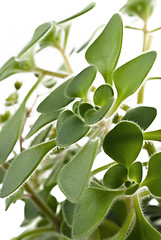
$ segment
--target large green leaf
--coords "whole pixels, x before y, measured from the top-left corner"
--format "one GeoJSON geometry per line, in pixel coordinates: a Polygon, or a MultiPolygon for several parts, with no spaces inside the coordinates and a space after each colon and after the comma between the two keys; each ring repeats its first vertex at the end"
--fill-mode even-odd
{"type": "Polygon", "coordinates": [[[84,136],[89,131],[90,127],[86,125],[85,124],[82,120],[73,114],[73,116],[69,117],[64,123],[58,132],[57,139],[57,144],[62,147],[70,145],[76,142],[84,136]]]}
{"type": "Polygon", "coordinates": [[[109,84],[104,84],[100,86],[99,86],[94,93],[93,100],[95,105],[97,105],[101,106],[105,105],[108,100],[112,97],[114,96],[114,92],[112,88],[109,84]]]}
{"type": "Polygon", "coordinates": [[[73,98],[79,97],[82,98],[87,98],[87,94],[88,90],[95,78],[97,72],[95,67],[93,66],[89,66],[82,71],[75,77],[72,79],[66,89],[66,93],[68,97],[73,98]]]}
{"type": "Polygon", "coordinates": [[[112,75],[113,71],[116,66],[121,50],[122,42],[123,28],[122,24],[122,20],[119,14],[115,14],[111,19],[101,34],[87,50],[85,57],[89,64],[94,64],[102,75],[107,83],[112,84],[112,75]]]}
{"type": "Polygon", "coordinates": [[[65,92],[66,88],[70,82],[72,80],[70,79],[68,80],[59,86],[46,98],[41,102],[37,109],[40,113],[41,112],[45,113],[54,112],[64,107],[74,100],[66,96],[65,92]]]}
{"type": "Polygon", "coordinates": [[[113,75],[113,78],[117,92],[118,96],[115,105],[119,106],[121,102],[134,93],[140,86],[149,72],[156,58],[156,53],[155,51],[151,51],[143,54],[128,62],[117,69],[116,70],[113,75]]]}
{"type": "Polygon", "coordinates": [[[82,197],[75,205],[75,206],[72,229],[72,236],[75,238],[80,238],[94,230],[105,216],[113,201],[115,197],[119,195],[119,192],[115,191],[110,191],[110,192],[92,188],[88,188],[90,189],[87,189],[82,197]]]}
{"type": "Polygon", "coordinates": [[[30,176],[35,169],[43,158],[51,149],[55,147],[55,140],[53,140],[48,142],[37,145],[22,152],[16,157],[9,169],[6,175],[3,186],[2,185],[1,197],[5,197],[12,193],[13,192],[20,186],[24,183],[26,179],[30,176]]]}
{"type": "Polygon", "coordinates": [[[6,123],[2,128],[1,132],[0,133],[0,163],[3,163],[7,158],[13,149],[21,133],[23,127],[23,123],[25,118],[26,111],[25,107],[25,103],[23,102],[19,108],[15,113],[6,123]]]}
{"type": "Polygon", "coordinates": [[[103,144],[103,148],[106,154],[112,158],[112,159],[128,168],[129,168],[136,159],[142,147],[143,141],[143,136],[141,131],[139,127],[134,123],[126,121],[123,121],[118,124],[105,136],[103,144]]]}
{"type": "Polygon", "coordinates": [[[92,2],[83,9],[77,13],[70,17],[59,22],[57,23],[60,24],[61,24],[71,20],[80,16],[91,10],[91,9],[95,7],[95,3],[93,2],[92,2]]]}
{"type": "Polygon", "coordinates": [[[65,195],[71,202],[75,202],[79,200],[83,193],[85,188],[88,186],[88,183],[93,162],[95,158],[97,150],[98,144],[98,140],[94,141],[92,141],[88,142],[74,158],[66,165],[65,166],[61,171],[58,178],[58,185],[59,187],[65,195]]]}
{"type": "Polygon", "coordinates": [[[137,240],[135,239],[144,240],[153,240],[151,239],[160,240],[161,238],[161,237],[160,233],[155,230],[146,220],[144,217],[139,204],[138,200],[134,199],[135,207],[136,217],[135,224],[132,230],[127,238],[127,240],[137,240]]]}
{"type": "Polygon", "coordinates": [[[52,127],[52,125],[49,126],[45,129],[41,131],[38,135],[36,135],[34,139],[31,141],[30,146],[33,146],[41,143],[45,141],[46,137],[47,138],[52,127]]]}
{"type": "Polygon", "coordinates": [[[161,166],[161,152],[159,152],[153,155],[152,156],[149,161],[148,172],[146,177],[142,184],[142,186],[147,186],[152,194],[156,196],[161,197],[161,190],[160,186],[161,182],[161,176],[160,172],[161,166]]]}
{"type": "Polygon", "coordinates": [[[27,138],[29,138],[34,134],[40,129],[44,126],[51,122],[56,120],[60,112],[61,111],[56,111],[54,112],[46,113],[42,113],[38,118],[30,130],[26,137],[27,138]]]}
{"type": "Polygon", "coordinates": [[[161,129],[160,129],[158,130],[157,130],[146,132],[143,133],[144,140],[148,140],[159,141],[161,142],[161,129]]]}
{"type": "Polygon", "coordinates": [[[141,128],[141,129],[146,130],[148,128],[155,118],[157,113],[157,110],[155,108],[151,107],[140,106],[133,109],[130,109],[125,115],[122,119],[123,120],[133,121],[134,122],[138,124],[141,128]]]}
{"type": "Polygon", "coordinates": [[[58,118],[56,128],[58,133],[59,131],[63,125],[64,123],[67,119],[68,118],[72,116],[73,116],[73,112],[69,110],[64,110],[66,111],[61,112],[58,118]]]}
{"type": "Polygon", "coordinates": [[[127,177],[127,170],[124,166],[120,164],[117,164],[113,166],[109,169],[108,169],[103,178],[103,182],[106,187],[112,189],[118,188],[126,181],[127,177]]]}

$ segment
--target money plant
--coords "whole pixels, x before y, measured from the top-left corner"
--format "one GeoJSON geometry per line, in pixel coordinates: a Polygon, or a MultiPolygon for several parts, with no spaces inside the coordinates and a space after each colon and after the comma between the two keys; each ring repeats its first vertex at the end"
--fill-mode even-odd
{"type": "Polygon", "coordinates": [[[21,103],[18,98],[21,93],[21,82],[14,82],[15,92],[9,95],[5,101],[6,112],[1,114],[0,118],[2,127],[0,133],[0,175],[1,187],[0,198],[6,198],[6,211],[12,203],[20,200],[24,202],[24,220],[21,225],[25,230],[14,240],[65,240],[69,239],[94,240],[153,240],[161,240],[161,226],[160,222],[161,214],[161,153],[155,146],[155,141],[161,142],[161,128],[151,131],[147,130],[157,115],[157,109],[143,104],[144,91],[146,83],[156,77],[148,75],[156,59],[156,52],[150,49],[152,34],[159,29],[148,30],[148,21],[153,12],[156,3],[152,0],[128,0],[119,13],[114,14],[109,21],[98,28],[82,47],[76,50],[78,55],[80,51],[85,51],[86,67],[79,72],[73,72],[66,50],[71,23],[76,18],[86,13],[94,7],[96,3],[91,3],[85,8],[71,17],[59,22],[47,22],[37,27],[29,43],[20,51],[16,57],[12,57],[0,68],[0,81],[12,81],[11,75],[21,73],[33,73],[35,82],[21,103]],[[124,26],[130,30],[143,31],[143,50],[140,55],[118,67],[117,66],[121,51],[123,38],[123,23],[122,18],[124,14],[136,19],[142,27],[124,26]],[[51,71],[38,67],[34,56],[48,47],[55,48],[62,56],[62,63],[59,68],[51,71]],[[31,97],[36,88],[41,85],[45,86],[48,92],[38,103],[39,95],[35,99],[31,97]],[[53,196],[52,191],[57,185],[65,197],[63,202],[57,201],[57,196],[53,196]],[[134,94],[138,100],[135,107],[130,106],[129,97],[134,94]],[[94,169],[93,164],[97,158],[101,164],[103,157],[106,163],[94,169]],[[143,151],[147,151],[146,159],[140,159],[139,154],[143,151]],[[35,118],[29,128],[28,119],[34,114],[35,118]],[[158,203],[154,206],[150,203],[153,198],[158,203]]]}

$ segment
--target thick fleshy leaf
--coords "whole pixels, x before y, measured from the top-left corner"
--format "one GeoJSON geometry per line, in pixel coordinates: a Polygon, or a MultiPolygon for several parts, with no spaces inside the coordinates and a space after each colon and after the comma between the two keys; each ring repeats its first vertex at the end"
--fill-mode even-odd
{"type": "Polygon", "coordinates": [[[113,78],[117,92],[118,96],[117,97],[116,105],[119,106],[121,102],[134,93],[140,86],[149,72],[156,58],[156,53],[155,51],[151,51],[143,54],[128,62],[123,65],[117,69],[116,70],[113,75],[113,78]]]}
{"type": "Polygon", "coordinates": [[[114,96],[114,93],[112,87],[108,84],[104,84],[100,86],[96,89],[96,90],[94,94],[93,100],[95,105],[103,106],[110,98],[114,96]]]}
{"type": "Polygon", "coordinates": [[[88,142],[74,158],[66,165],[65,166],[61,171],[58,178],[58,185],[59,187],[65,195],[71,202],[75,202],[79,200],[88,184],[91,168],[96,155],[98,144],[98,140],[94,141],[92,141],[88,142]]]}
{"type": "Polygon", "coordinates": [[[33,36],[31,40],[22,50],[18,55],[19,58],[21,56],[28,50],[38,41],[48,32],[52,25],[52,23],[48,22],[49,23],[45,23],[39,26],[35,31],[33,36]]]}
{"type": "Polygon", "coordinates": [[[110,191],[110,192],[92,188],[88,188],[85,192],[81,199],[75,205],[74,215],[72,229],[72,236],[75,238],[80,238],[94,230],[99,224],[106,214],[110,207],[115,197],[119,195],[120,192],[116,191],[110,191]]]}
{"type": "Polygon", "coordinates": [[[94,108],[91,104],[87,103],[81,103],[79,106],[79,114],[84,118],[89,110],[95,109],[94,108]]]}
{"type": "Polygon", "coordinates": [[[161,129],[157,130],[146,132],[143,133],[144,140],[145,140],[160,141],[161,143],[161,129]]]}
{"type": "Polygon", "coordinates": [[[125,120],[132,121],[138,124],[141,128],[141,129],[146,130],[148,128],[155,118],[157,113],[157,111],[154,107],[150,107],[140,106],[141,107],[137,107],[133,109],[130,109],[125,115],[122,119],[123,120],[125,120]]]}
{"type": "Polygon", "coordinates": [[[40,129],[44,126],[51,122],[55,121],[57,118],[60,112],[61,111],[54,111],[56,112],[46,113],[42,113],[38,118],[30,130],[26,137],[27,138],[29,138],[34,134],[40,129]]]}
{"type": "Polygon", "coordinates": [[[127,177],[127,170],[123,165],[119,164],[112,166],[105,174],[103,178],[103,182],[106,187],[111,189],[115,189],[118,188],[126,181],[127,177]]]}
{"type": "Polygon", "coordinates": [[[44,142],[48,135],[51,129],[52,125],[49,126],[45,129],[40,132],[31,142],[30,146],[33,146],[41,143],[44,142]]]}
{"type": "Polygon", "coordinates": [[[64,123],[58,133],[57,140],[57,144],[62,147],[70,145],[76,142],[84,136],[89,131],[90,127],[86,125],[85,124],[82,120],[73,114],[73,116],[69,117],[64,123]]]}
{"type": "Polygon", "coordinates": [[[131,167],[129,171],[129,177],[135,181],[135,182],[140,183],[142,180],[142,175],[143,173],[142,166],[141,162],[135,162],[131,167]]]}
{"type": "Polygon", "coordinates": [[[112,75],[113,71],[115,68],[121,51],[122,41],[123,29],[122,20],[119,14],[115,14],[111,19],[101,34],[87,50],[85,57],[89,64],[92,64],[96,66],[98,70],[102,75],[107,83],[112,84],[112,75]]]}
{"type": "Polygon", "coordinates": [[[54,112],[64,107],[74,100],[66,96],[65,92],[66,88],[70,82],[72,80],[70,79],[68,80],[59,86],[46,98],[41,102],[37,109],[40,113],[41,112],[45,113],[54,112]]]}
{"type": "Polygon", "coordinates": [[[41,161],[46,154],[53,148],[55,147],[55,140],[52,140],[52,141],[40,144],[26,150],[25,150],[18,155],[14,160],[7,173],[4,182],[0,196],[2,197],[6,197],[7,196],[13,192],[20,186],[25,182],[25,181],[32,173],[41,161]]]}
{"type": "Polygon", "coordinates": [[[132,195],[138,190],[139,186],[139,184],[136,184],[131,186],[126,190],[125,194],[128,195],[132,195]]]}
{"type": "Polygon", "coordinates": [[[134,123],[126,121],[123,121],[118,124],[105,136],[103,144],[103,148],[106,154],[114,160],[128,168],[129,168],[136,159],[142,147],[143,141],[143,136],[140,128],[134,123]]]}
{"type": "Polygon", "coordinates": [[[72,203],[66,199],[63,204],[63,205],[62,209],[64,218],[69,227],[72,227],[73,222],[74,210],[75,205],[76,204],[72,203]]]}
{"type": "Polygon", "coordinates": [[[77,97],[84,98],[82,97],[87,98],[87,94],[88,90],[95,78],[96,74],[96,68],[93,66],[89,66],[82,71],[76,76],[72,79],[66,89],[66,95],[71,98],[75,98],[77,97]]]}
{"type": "Polygon", "coordinates": [[[157,240],[161,240],[161,236],[159,232],[158,232],[148,223],[144,217],[139,204],[138,200],[135,199],[134,204],[135,202],[135,206],[136,218],[135,224],[132,230],[127,238],[127,240],[137,240],[135,239],[144,240],[150,240],[154,239],[157,240]]]}
{"type": "Polygon", "coordinates": [[[0,132],[0,163],[3,163],[7,158],[13,149],[21,133],[23,127],[23,123],[25,118],[26,111],[25,107],[25,103],[23,102],[19,108],[15,113],[6,123],[2,128],[2,129],[0,132]]]}
{"type": "Polygon", "coordinates": [[[63,125],[64,123],[67,119],[68,118],[74,115],[72,111],[68,110],[64,110],[66,111],[61,112],[58,118],[57,124],[56,127],[57,131],[59,132],[59,131],[63,125]]]}
{"type": "Polygon", "coordinates": [[[59,22],[57,23],[60,24],[61,24],[71,20],[80,16],[91,10],[91,9],[95,7],[95,3],[93,2],[92,2],[83,9],[79,12],[70,17],[59,22]]]}
{"type": "Polygon", "coordinates": [[[161,180],[161,175],[160,171],[161,167],[161,152],[159,152],[153,155],[152,156],[149,161],[148,172],[146,177],[142,184],[142,186],[147,186],[152,194],[156,196],[161,197],[161,186],[160,188],[161,180]]]}
{"type": "Polygon", "coordinates": [[[99,121],[104,117],[111,107],[114,101],[114,99],[112,96],[100,109],[96,110],[89,110],[85,116],[85,119],[86,123],[90,125],[94,124],[99,121]]]}

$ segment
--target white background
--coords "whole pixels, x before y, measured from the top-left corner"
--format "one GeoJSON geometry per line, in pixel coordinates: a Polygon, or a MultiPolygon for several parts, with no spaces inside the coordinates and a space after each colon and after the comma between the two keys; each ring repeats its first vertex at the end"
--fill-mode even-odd
{"type": "MultiPolygon", "coordinates": [[[[11,57],[16,56],[28,41],[30,40],[33,33],[37,26],[41,24],[52,20],[59,21],[77,12],[86,6],[86,5],[92,1],[86,0],[44,0],[30,0],[26,1],[22,0],[0,0],[0,67],[11,57]]],[[[126,1],[124,0],[96,0],[96,7],[91,11],[85,15],[73,21],[68,48],[68,53],[74,47],[79,48],[92,34],[95,29],[102,24],[106,24],[114,13],[118,12],[126,1]]],[[[1,228],[0,233],[0,238],[3,240],[8,240],[23,230],[18,227],[23,219],[23,205],[20,201],[16,205],[12,205],[7,212],[4,212],[4,200],[0,200],[0,224],[1,228]]],[[[124,41],[121,55],[118,66],[140,54],[142,49],[142,39],[143,37],[141,32],[130,30],[124,30],[124,41]]],[[[161,104],[161,82],[158,80],[154,86],[149,82],[146,89],[145,96],[145,104],[151,106],[156,106],[159,114],[152,127],[154,130],[157,123],[159,128],[161,128],[161,116],[160,112],[161,104]]],[[[150,72],[149,76],[161,76],[161,32],[157,32],[153,34],[154,39],[153,40],[152,49],[157,51],[158,57],[152,71],[150,72]]],[[[11,77],[0,83],[0,113],[3,113],[3,109],[2,104],[5,97],[14,90],[13,86],[14,80],[21,80],[22,75],[17,75],[12,77],[11,77]]],[[[54,70],[58,61],[55,61],[55,52],[50,49],[46,51],[46,55],[40,55],[40,60],[38,60],[38,64],[50,70],[54,70]]],[[[84,59],[84,51],[78,57],[75,53],[71,59],[70,59],[72,67],[76,73],[82,70],[86,63],[84,59]]],[[[149,29],[161,27],[161,3],[159,3],[153,18],[149,23],[149,29]]],[[[143,27],[142,22],[137,22],[135,19],[123,16],[124,25],[132,25],[136,27],[143,27]]],[[[25,89],[29,89],[33,80],[31,75],[27,74],[23,79],[25,82],[25,89]]],[[[57,56],[59,60],[61,56],[57,56]]]]}

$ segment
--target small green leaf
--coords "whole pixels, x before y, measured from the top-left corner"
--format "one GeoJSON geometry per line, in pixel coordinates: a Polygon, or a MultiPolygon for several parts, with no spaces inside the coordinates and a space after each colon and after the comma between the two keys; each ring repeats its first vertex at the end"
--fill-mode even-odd
{"type": "Polygon", "coordinates": [[[138,124],[141,128],[141,129],[146,130],[148,128],[155,118],[157,113],[157,111],[154,107],[150,107],[140,106],[141,107],[137,107],[133,109],[128,110],[124,117],[121,119],[124,120],[132,121],[138,124]]]}
{"type": "Polygon", "coordinates": [[[80,16],[84,14],[94,8],[96,4],[93,2],[92,2],[79,12],[70,17],[59,22],[57,23],[60,24],[61,24],[71,20],[80,16]]]}
{"type": "Polygon", "coordinates": [[[118,96],[116,102],[117,106],[119,106],[121,102],[134,93],[140,86],[149,72],[156,58],[156,53],[155,51],[151,51],[143,54],[128,62],[117,69],[115,71],[113,75],[113,78],[117,92],[118,96]]]}
{"type": "Polygon", "coordinates": [[[85,125],[85,123],[83,121],[73,114],[73,116],[69,117],[64,123],[58,133],[57,140],[57,144],[62,147],[70,145],[76,142],[84,136],[89,130],[90,129],[89,126],[85,125]]]}
{"type": "Polygon", "coordinates": [[[49,89],[55,86],[56,84],[56,80],[53,78],[49,78],[51,79],[45,79],[47,80],[43,81],[43,85],[47,88],[49,88],[49,89]]]}
{"type": "Polygon", "coordinates": [[[136,159],[142,147],[143,141],[143,136],[141,131],[139,127],[134,123],[126,121],[123,121],[119,123],[105,136],[103,144],[103,148],[106,154],[114,160],[128,168],[129,168],[136,159]]]}
{"type": "Polygon", "coordinates": [[[22,103],[19,108],[15,113],[6,123],[2,128],[2,129],[0,132],[0,163],[3,163],[7,158],[13,149],[21,133],[26,112],[25,105],[26,104],[22,103]]]}
{"type": "Polygon", "coordinates": [[[161,143],[161,129],[158,130],[146,132],[143,133],[144,140],[145,140],[160,141],[161,143]]]}
{"type": "Polygon", "coordinates": [[[126,181],[127,177],[127,170],[123,165],[119,164],[112,166],[105,174],[103,178],[103,182],[106,187],[111,189],[115,189],[118,188],[126,181]]]}
{"type": "Polygon", "coordinates": [[[64,218],[67,223],[69,227],[72,227],[73,221],[74,209],[75,205],[76,204],[72,203],[66,199],[63,204],[63,205],[62,209],[64,218]]]}
{"type": "MultiPolygon", "coordinates": [[[[120,228],[117,224],[110,220],[106,219],[98,226],[100,227],[98,227],[100,232],[101,238],[102,239],[104,239],[105,240],[105,239],[110,237],[114,235],[118,232],[120,228]]],[[[118,240],[120,240],[119,237],[118,240]]]]}
{"type": "Polygon", "coordinates": [[[65,122],[69,117],[74,116],[73,112],[69,110],[64,110],[66,111],[61,112],[58,118],[56,127],[57,131],[58,133],[59,131],[65,122]]]}
{"type": "Polygon", "coordinates": [[[91,104],[87,103],[81,103],[79,106],[79,113],[81,117],[85,118],[86,115],[88,111],[94,109],[94,108],[91,104]]]}
{"type": "Polygon", "coordinates": [[[71,98],[75,98],[77,97],[84,98],[82,97],[87,98],[87,94],[88,90],[95,78],[97,72],[95,67],[93,66],[89,66],[82,71],[76,76],[73,78],[69,84],[66,89],[66,95],[71,98]]]}
{"type": "Polygon", "coordinates": [[[65,195],[71,202],[75,202],[79,200],[81,198],[82,194],[87,186],[88,186],[89,176],[90,178],[90,173],[96,154],[98,146],[98,140],[94,141],[92,141],[88,142],[74,158],[66,165],[65,166],[61,171],[58,178],[58,185],[59,187],[65,195]]]}
{"type": "Polygon", "coordinates": [[[139,184],[136,184],[131,186],[126,190],[125,194],[128,195],[132,195],[138,190],[139,186],[139,184]]]}
{"type": "Polygon", "coordinates": [[[2,198],[7,196],[13,192],[20,186],[24,183],[26,179],[30,176],[35,169],[43,158],[51,149],[55,147],[55,140],[52,140],[52,141],[40,144],[26,150],[25,150],[18,155],[14,160],[7,173],[4,182],[3,187],[2,185],[1,195],[0,195],[2,198]]]}
{"type": "Polygon", "coordinates": [[[135,182],[140,183],[142,180],[142,175],[143,173],[142,166],[141,162],[135,162],[131,167],[129,171],[129,177],[135,181],[135,182]]]}
{"type": "Polygon", "coordinates": [[[50,29],[52,25],[52,23],[48,22],[49,23],[45,23],[39,26],[35,31],[33,36],[31,40],[22,50],[18,55],[18,57],[22,56],[24,53],[32,47],[33,47],[33,45],[39,41],[50,29]]]}
{"type": "Polygon", "coordinates": [[[107,83],[112,84],[112,75],[113,71],[115,68],[121,51],[122,41],[123,29],[122,20],[119,14],[115,14],[111,19],[101,34],[87,50],[85,57],[89,64],[94,64],[102,75],[107,83]]]}
{"type": "Polygon", "coordinates": [[[13,106],[13,105],[18,103],[18,100],[19,96],[17,91],[13,92],[15,93],[12,93],[6,98],[5,103],[6,106],[13,106]]]}
{"type": "Polygon", "coordinates": [[[57,111],[53,112],[47,113],[42,113],[38,118],[30,130],[26,137],[26,139],[31,137],[34,134],[40,129],[44,126],[51,122],[55,121],[57,118],[60,112],[61,111],[57,111]]]}
{"type": "Polygon", "coordinates": [[[93,100],[95,105],[103,106],[110,98],[114,96],[114,93],[112,87],[108,84],[104,84],[100,86],[96,89],[96,90],[94,94],[93,100]]]}
{"type": "Polygon", "coordinates": [[[65,92],[66,88],[70,82],[72,80],[70,79],[68,80],[56,88],[54,91],[50,93],[50,95],[41,102],[37,109],[40,113],[41,112],[45,113],[54,112],[64,107],[74,100],[70,98],[65,95],[65,92]]]}
{"type": "Polygon", "coordinates": [[[86,235],[92,231],[98,226],[101,221],[105,216],[113,201],[115,197],[119,195],[119,191],[112,191],[108,192],[103,190],[88,188],[90,189],[87,189],[82,197],[75,205],[74,215],[72,229],[72,235],[74,238],[78,238],[82,237],[86,235]]]}
{"type": "Polygon", "coordinates": [[[23,188],[20,188],[20,189],[6,199],[6,204],[5,211],[7,211],[11,204],[14,204],[18,201],[16,200],[20,200],[22,198],[23,194],[23,188]]]}
{"type": "Polygon", "coordinates": [[[33,146],[41,143],[44,142],[48,135],[51,129],[52,125],[50,125],[50,126],[40,132],[31,142],[30,146],[33,146]]]}
{"type": "Polygon", "coordinates": [[[86,123],[90,125],[94,124],[99,121],[104,117],[111,107],[114,101],[114,98],[112,97],[105,103],[106,104],[97,110],[89,110],[86,115],[85,118],[86,123]]]}
{"type": "Polygon", "coordinates": [[[159,152],[153,155],[152,156],[149,161],[148,171],[147,175],[145,179],[141,185],[143,186],[147,186],[152,194],[156,196],[161,197],[161,187],[160,189],[161,177],[160,171],[161,165],[161,152],[159,152]]]}

